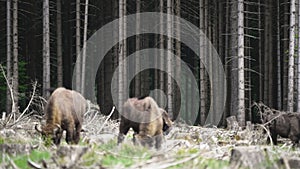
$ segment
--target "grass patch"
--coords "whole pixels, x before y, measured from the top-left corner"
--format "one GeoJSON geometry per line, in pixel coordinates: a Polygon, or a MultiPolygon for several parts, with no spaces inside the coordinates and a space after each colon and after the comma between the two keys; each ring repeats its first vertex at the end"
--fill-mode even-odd
{"type": "MultiPolygon", "coordinates": [[[[13,157],[10,157],[13,162],[17,165],[17,167],[26,169],[30,169],[27,162],[29,158],[30,159],[35,162],[39,163],[41,160],[46,159],[44,160],[50,159],[51,156],[49,152],[45,151],[42,151],[34,150],[28,155],[21,155],[13,157]]],[[[3,162],[1,157],[0,161],[1,163],[3,162]]],[[[7,158],[6,160],[8,160],[7,158]]]]}
{"type": "Polygon", "coordinates": [[[130,144],[121,144],[119,148],[119,146],[117,146],[106,153],[101,161],[101,162],[103,165],[104,166],[109,166],[122,165],[126,167],[129,167],[138,161],[150,159],[151,155],[147,148],[139,146],[135,146],[130,144]]]}
{"type": "Polygon", "coordinates": [[[4,144],[5,143],[5,139],[2,137],[0,137],[0,144],[4,144]]]}
{"type": "Polygon", "coordinates": [[[207,169],[217,169],[228,168],[229,166],[229,162],[227,161],[212,159],[204,159],[203,157],[199,157],[197,158],[187,162],[183,163],[170,167],[172,169],[189,168],[207,169]]]}
{"type": "Polygon", "coordinates": [[[118,145],[116,140],[112,140],[104,144],[95,144],[88,153],[87,153],[82,157],[82,161],[83,161],[82,165],[87,166],[85,167],[93,166],[98,163],[102,166],[105,167],[111,167],[120,166],[129,167],[136,163],[137,162],[147,160],[151,158],[151,153],[147,148],[140,146],[135,146],[131,144],[121,143],[123,144],[118,145]]]}

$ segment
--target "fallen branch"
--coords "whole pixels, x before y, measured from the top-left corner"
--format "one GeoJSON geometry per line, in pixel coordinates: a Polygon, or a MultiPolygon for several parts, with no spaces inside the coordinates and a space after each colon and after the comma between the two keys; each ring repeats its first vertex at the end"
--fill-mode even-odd
{"type": "Polygon", "coordinates": [[[9,118],[7,122],[8,124],[9,122],[14,115],[15,117],[15,108],[16,110],[15,106],[14,97],[12,87],[9,82],[6,75],[5,76],[5,72],[1,63],[0,66],[3,76],[4,77],[7,84],[8,89],[9,88],[12,104],[12,114],[11,112],[9,118]]]}
{"type": "Polygon", "coordinates": [[[35,95],[37,83],[36,81],[33,85],[33,92],[30,100],[27,106],[22,113],[15,122],[18,122],[28,110],[32,102],[35,95]]]}
{"type": "Polygon", "coordinates": [[[114,105],[109,115],[106,119],[103,124],[99,130],[99,132],[103,130],[101,129],[103,129],[105,124],[106,124],[108,120],[111,116],[113,113],[115,109],[115,107],[114,105]]]}
{"type": "Polygon", "coordinates": [[[36,163],[29,158],[27,161],[28,165],[33,168],[38,169],[42,169],[42,166],[41,165],[36,163]]]}
{"type": "Polygon", "coordinates": [[[256,125],[259,126],[263,128],[267,133],[268,137],[269,137],[271,146],[275,145],[273,143],[273,141],[269,131],[265,126],[266,125],[258,124],[256,125]]]}

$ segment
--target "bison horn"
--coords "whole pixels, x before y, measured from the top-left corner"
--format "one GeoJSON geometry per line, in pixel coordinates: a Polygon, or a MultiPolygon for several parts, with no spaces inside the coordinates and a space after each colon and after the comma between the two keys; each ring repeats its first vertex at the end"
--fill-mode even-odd
{"type": "Polygon", "coordinates": [[[40,133],[42,133],[42,130],[40,125],[36,124],[35,127],[36,130],[40,133]]]}
{"type": "Polygon", "coordinates": [[[57,128],[61,129],[61,126],[59,124],[55,124],[57,128]]]}
{"type": "Polygon", "coordinates": [[[56,134],[60,132],[61,132],[61,126],[59,124],[55,124],[56,128],[54,128],[53,132],[56,134]]]}

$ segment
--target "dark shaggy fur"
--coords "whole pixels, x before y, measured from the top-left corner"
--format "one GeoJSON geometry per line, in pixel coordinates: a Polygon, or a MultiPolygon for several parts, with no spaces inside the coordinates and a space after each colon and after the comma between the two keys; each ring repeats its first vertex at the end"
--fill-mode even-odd
{"type": "MultiPolygon", "coordinates": [[[[264,120],[265,123],[270,121],[271,122],[267,125],[270,131],[271,136],[272,140],[275,145],[277,144],[277,137],[278,135],[284,138],[290,138],[293,143],[294,144],[295,144],[299,143],[300,137],[300,114],[298,113],[274,113],[276,114],[267,115],[264,120]]],[[[268,142],[270,141],[269,139],[268,142]]]]}
{"type": "Polygon", "coordinates": [[[68,144],[77,144],[79,141],[81,128],[82,130],[83,115],[86,109],[86,101],[84,97],[79,93],[75,91],[62,88],[57,88],[51,95],[46,106],[45,112],[46,124],[42,126],[40,131],[36,126],[37,130],[41,132],[43,136],[50,137],[53,139],[54,144],[59,145],[62,135],[63,131],[66,130],[66,140],[68,144]]]}
{"type": "Polygon", "coordinates": [[[154,99],[150,97],[146,97],[142,99],[134,98],[129,99],[124,103],[119,130],[118,143],[120,143],[123,141],[125,136],[131,127],[134,130],[136,142],[143,144],[141,145],[152,147],[155,142],[155,148],[159,149],[161,146],[163,138],[163,130],[170,131],[172,123],[167,114],[167,112],[160,108],[158,106],[154,99]]]}

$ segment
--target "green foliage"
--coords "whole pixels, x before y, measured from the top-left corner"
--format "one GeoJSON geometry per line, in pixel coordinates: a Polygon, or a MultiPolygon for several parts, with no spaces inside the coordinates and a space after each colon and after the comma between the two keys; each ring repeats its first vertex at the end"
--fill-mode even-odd
{"type": "MultiPolygon", "coordinates": [[[[217,169],[226,168],[229,166],[229,162],[227,161],[222,160],[210,159],[203,158],[203,156],[200,156],[183,163],[170,167],[175,169],[180,168],[198,168],[203,169],[201,168],[210,169],[217,169]]],[[[190,148],[192,149],[179,149],[176,154],[177,159],[180,160],[190,157],[190,156],[199,152],[199,149],[195,148],[190,148]]]]}
{"type": "Polygon", "coordinates": [[[0,144],[4,144],[5,143],[5,139],[2,137],[0,137],[0,144]]]}
{"type": "Polygon", "coordinates": [[[102,159],[101,162],[104,166],[113,166],[121,164],[122,165],[126,167],[128,167],[132,165],[136,162],[141,160],[145,160],[150,159],[151,156],[149,150],[143,147],[137,146],[136,146],[129,144],[122,144],[120,148],[116,147],[120,151],[107,152],[102,159]]]}
{"type": "MultiPolygon", "coordinates": [[[[34,150],[28,155],[21,155],[14,157],[10,157],[13,162],[17,165],[17,167],[26,169],[30,169],[30,167],[28,165],[28,159],[30,159],[30,160],[38,163],[39,162],[44,159],[45,160],[50,159],[51,156],[49,152],[45,151],[34,150]]],[[[1,158],[0,161],[2,163],[3,158],[1,158]]]]}
{"type": "Polygon", "coordinates": [[[50,147],[51,146],[53,142],[51,137],[49,136],[43,136],[44,144],[46,147],[50,147]]]}
{"type": "Polygon", "coordinates": [[[139,161],[147,160],[151,158],[151,153],[147,148],[139,146],[135,146],[131,144],[128,144],[124,143],[118,146],[116,140],[112,140],[104,144],[94,145],[92,149],[82,157],[83,165],[87,166],[91,166],[95,164],[96,163],[98,163],[105,167],[109,167],[120,166],[129,167],[139,161]]]}

